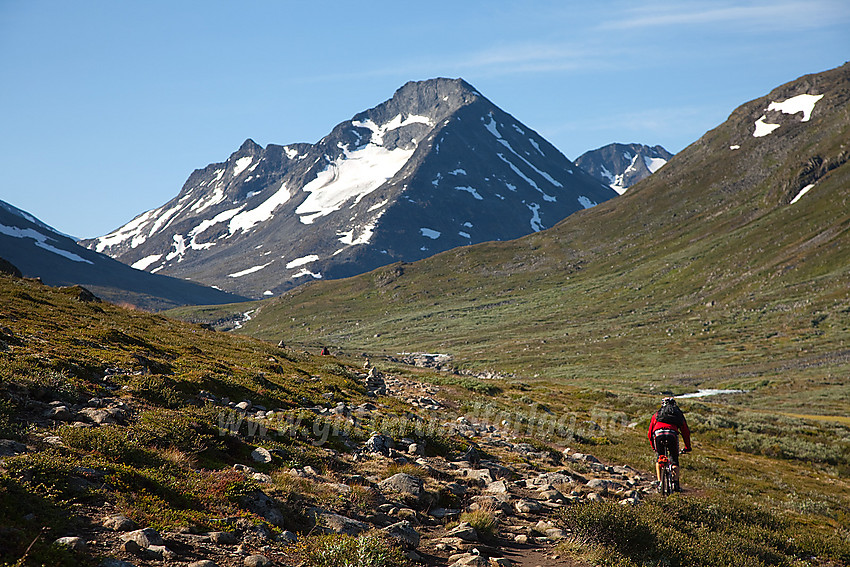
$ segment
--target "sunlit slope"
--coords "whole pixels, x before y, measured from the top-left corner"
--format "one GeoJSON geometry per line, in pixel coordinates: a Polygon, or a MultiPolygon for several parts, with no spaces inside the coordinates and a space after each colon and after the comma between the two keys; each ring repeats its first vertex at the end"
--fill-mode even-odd
{"type": "Polygon", "coordinates": [[[434,350],[453,354],[461,365],[552,378],[590,377],[623,382],[639,377],[651,381],[755,380],[792,369],[844,365],[850,324],[848,212],[850,133],[850,65],[801,78],[735,110],[727,121],[675,156],[665,167],[621,197],[574,215],[552,229],[514,241],[456,249],[414,264],[395,264],[352,279],[312,284],[258,306],[237,306],[234,311],[257,309],[241,331],[263,338],[306,343],[329,343],[343,349],[377,351],[434,350]],[[801,94],[820,96],[807,112],[786,113],[801,94]],[[780,125],[766,136],[754,136],[757,122],[780,125]]]}

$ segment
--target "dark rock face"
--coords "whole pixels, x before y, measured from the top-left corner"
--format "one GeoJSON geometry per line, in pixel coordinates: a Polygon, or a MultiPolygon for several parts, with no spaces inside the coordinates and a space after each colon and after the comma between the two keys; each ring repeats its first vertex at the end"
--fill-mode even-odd
{"type": "Polygon", "coordinates": [[[21,271],[15,266],[9,262],[2,258],[0,258],[0,273],[11,275],[18,278],[22,277],[21,271]]]}
{"type": "Polygon", "coordinates": [[[407,83],[389,100],[342,123],[316,144],[268,145],[265,149],[248,139],[228,160],[193,172],[176,198],[157,209],[143,214],[111,234],[83,243],[89,247],[144,270],[192,279],[252,297],[275,295],[307,281],[351,276],[398,261],[414,261],[451,248],[487,241],[513,239],[554,225],[568,215],[616,196],[615,192],[583,172],[543,138],[491,103],[463,80],[437,79],[407,83]]]}
{"type": "Polygon", "coordinates": [[[673,155],[660,145],[652,147],[640,144],[624,144],[614,143],[586,152],[576,160],[575,164],[622,195],[629,187],[651,175],[667,162],[673,155]]]}

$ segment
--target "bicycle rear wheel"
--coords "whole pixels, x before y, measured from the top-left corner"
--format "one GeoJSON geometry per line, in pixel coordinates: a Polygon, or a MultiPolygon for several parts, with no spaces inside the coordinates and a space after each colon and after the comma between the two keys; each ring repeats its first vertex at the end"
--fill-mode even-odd
{"type": "Polygon", "coordinates": [[[664,452],[667,459],[662,468],[661,475],[662,473],[662,484],[661,488],[663,496],[668,496],[674,492],[674,482],[672,472],[672,465],[669,459],[669,455],[667,451],[664,452]]]}

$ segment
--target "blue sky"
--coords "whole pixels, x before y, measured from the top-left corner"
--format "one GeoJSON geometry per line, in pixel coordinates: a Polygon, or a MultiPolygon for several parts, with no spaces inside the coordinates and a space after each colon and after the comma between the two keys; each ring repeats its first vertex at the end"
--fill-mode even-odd
{"type": "Polygon", "coordinates": [[[102,235],[176,196],[191,171],[226,159],[248,137],[262,145],[317,141],[338,123],[389,98],[406,81],[437,77],[463,77],[493,102],[545,137],[570,158],[613,141],[659,144],[676,153],[727,118],[735,107],[801,75],[837,67],[850,58],[850,3],[845,0],[806,0],[729,2],[543,1],[320,2],[253,0],[249,2],[222,1],[0,0],[0,172],[0,198],[33,214],[59,230],[82,238],[102,235]]]}

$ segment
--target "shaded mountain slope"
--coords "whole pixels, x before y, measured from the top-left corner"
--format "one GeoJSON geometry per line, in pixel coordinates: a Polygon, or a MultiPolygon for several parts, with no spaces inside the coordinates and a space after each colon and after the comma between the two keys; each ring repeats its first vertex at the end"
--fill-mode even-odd
{"type": "Polygon", "coordinates": [[[83,285],[98,296],[111,302],[127,304],[149,310],[160,310],[182,305],[218,304],[242,300],[241,296],[228,293],[188,281],[139,271],[106,256],[80,246],[70,238],[61,234],[31,215],[7,203],[0,201],[0,257],[10,262],[26,276],[40,278],[49,285],[83,285]]]}
{"type": "Polygon", "coordinates": [[[260,337],[329,341],[349,349],[448,351],[470,366],[558,378],[595,375],[616,382],[682,380],[693,382],[781,376],[791,367],[799,376],[815,366],[846,367],[850,305],[847,196],[850,191],[849,131],[850,65],[801,78],[736,109],[727,121],[675,156],[663,169],[621,197],[570,217],[555,228],[510,242],[492,243],[456,250],[413,264],[396,264],[350,280],[309,285],[261,305],[243,331],[260,337]],[[760,124],[778,124],[768,136],[760,124]]]}

